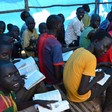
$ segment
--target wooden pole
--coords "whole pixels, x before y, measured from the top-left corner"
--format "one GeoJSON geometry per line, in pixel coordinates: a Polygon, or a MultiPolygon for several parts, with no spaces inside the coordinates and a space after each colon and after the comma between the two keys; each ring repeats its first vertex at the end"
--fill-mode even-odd
{"type": "Polygon", "coordinates": [[[94,12],[96,15],[97,11],[98,5],[98,0],[95,0],[95,8],[94,12]]]}
{"type": "Polygon", "coordinates": [[[29,11],[28,0],[24,0],[25,6],[25,11],[29,11]]]}

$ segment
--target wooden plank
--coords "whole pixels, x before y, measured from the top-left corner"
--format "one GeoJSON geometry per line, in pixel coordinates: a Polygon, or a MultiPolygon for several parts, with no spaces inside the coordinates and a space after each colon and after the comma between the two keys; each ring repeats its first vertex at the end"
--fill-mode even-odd
{"type": "Polygon", "coordinates": [[[69,101],[69,100],[66,95],[66,91],[65,93],[60,87],[60,85],[53,85],[54,88],[59,90],[61,94],[63,99],[68,101],[70,105],[70,108],[71,112],[102,112],[101,107],[100,99],[96,99],[98,98],[94,99],[96,100],[84,102],[80,103],[76,103],[69,101]]]}

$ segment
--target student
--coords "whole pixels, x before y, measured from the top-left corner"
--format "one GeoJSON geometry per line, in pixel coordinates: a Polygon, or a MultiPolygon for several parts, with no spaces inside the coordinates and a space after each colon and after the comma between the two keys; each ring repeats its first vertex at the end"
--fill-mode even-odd
{"type": "MultiPolygon", "coordinates": [[[[28,11],[25,11],[21,12],[20,16],[23,21],[25,22],[26,20],[29,16],[31,16],[29,12],[28,11]]],[[[26,23],[24,23],[22,27],[21,26],[20,36],[21,38],[23,33],[27,28],[27,27],[26,23]]]]}
{"type": "MultiPolygon", "coordinates": [[[[43,81],[42,81],[29,90],[27,90],[23,87],[17,92],[16,93],[16,99],[18,102],[22,102],[31,100],[35,93],[40,93],[48,91],[47,90],[47,88],[45,86],[43,81]]],[[[13,61],[11,55],[12,57],[12,53],[13,47],[11,43],[7,41],[1,40],[0,41],[0,60],[4,60],[13,61]]],[[[34,107],[35,106],[30,107],[24,110],[27,110],[27,112],[31,112],[31,110],[35,108],[34,107]]]]}
{"type": "Polygon", "coordinates": [[[0,59],[5,60],[11,60],[12,50],[13,47],[11,43],[8,42],[1,39],[0,40],[0,59]]]}
{"type": "Polygon", "coordinates": [[[110,11],[107,15],[106,19],[103,21],[102,22],[99,27],[100,29],[107,30],[109,26],[110,22],[111,24],[112,18],[112,11],[110,11]]]}
{"type": "MultiPolygon", "coordinates": [[[[68,97],[69,100],[73,102],[77,102],[78,103],[86,101],[91,100],[99,96],[106,90],[105,106],[105,110],[110,106],[109,98],[110,99],[112,99],[111,93],[108,92],[112,92],[112,87],[109,86],[112,86],[112,77],[111,75],[110,77],[103,86],[99,85],[97,82],[104,77],[104,72],[108,72],[102,69],[102,71],[95,72],[95,71],[97,64],[96,58],[102,56],[110,47],[112,43],[112,39],[111,37],[106,31],[102,30],[98,30],[95,34],[93,40],[92,38],[92,42],[89,47],[85,48],[87,49],[81,48],[77,49],[69,59],[65,65],[64,71],[63,82],[64,80],[64,85],[66,89],[68,97]],[[92,81],[90,81],[91,76],[93,76],[94,77],[92,81]],[[109,94],[111,95],[106,95],[109,94]]],[[[111,66],[107,64],[109,63],[102,63],[102,66],[111,66]]],[[[101,64],[98,66],[101,67],[101,64]]],[[[103,112],[108,112],[106,111],[103,112]]]]}
{"type": "Polygon", "coordinates": [[[84,28],[85,28],[90,25],[90,20],[91,18],[89,14],[88,13],[90,12],[90,8],[88,4],[85,4],[82,6],[85,12],[84,17],[82,19],[83,25],[84,23],[84,28]]]}
{"type": "Polygon", "coordinates": [[[13,25],[14,24],[9,23],[8,25],[7,23],[7,28],[8,32],[10,32],[13,25]]]}
{"type": "Polygon", "coordinates": [[[44,33],[48,32],[48,30],[45,22],[43,22],[39,24],[39,31],[40,35],[44,33]]]}
{"type": "MultiPolygon", "coordinates": [[[[109,50],[102,56],[98,58],[97,59],[97,63],[105,62],[112,63],[112,45],[109,50]]],[[[109,33],[112,38],[112,31],[107,32],[109,33]]]]}
{"type": "Polygon", "coordinates": [[[19,27],[15,25],[13,25],[11,31],[12,36],[14,39],[13,47],[12,56],[13,60],[15,58],[21,58],[21,53],[22,49],[21,40],[19,27]]]}
{"type": "Polygon", "coordinates": [[[33,56],[34,58],[35,55],[36,41],[38,39],[38,35],[35,27],[35,22],[33,18],[33,16],[32,18],[31,16],[27,18],[26,21],[25,21],[28,28],[23,32],[22,39],[22,46],[25,51],[26,51],[27,56],[33,56]]]}
{"type": "Polygon", "coordinates": [[[5,22],[4,21],[0,21],[0,35],[4,33],[6,26],[5,22]]]}
{"type": "Polygon", "coordinates": [[[94,35],[95,31],[96,30],[97,30],[100,24],[100,16],[97,14],[93,14],[91,18],[90,25],[84,29],[82,33],[81,34],[79,41],[79,46],[86,48],[90,45],[92,36],[94,35]]]}
{"type": "Polygon", "coordinates": [[[14,65],[14,64],[9,61],[5,60],[0,60],[0,72],[1,70],[0,77],[0,112],[6,112],[4,111],[9,112],[9,111],[12,112],[17,112],[17,110],[21,110],[33,105],[38,104],[44,107],[49,108],[47,105],[49,103],[53,103],[54,101],[37,100],[33,101],[21,102],[17,103],[19,102],[16,102],[16,97],[14,93],[15,93],[21,89],[23,87],[24,83],[24,82],[20,76],[20,75],[17,69],[14,65]]]}
{"type": "Polygon", "coordinates": [[[64,48],[66,46],[65,39],[65,30],[64,26],[65,18],[63,14],[61,13],[59,13],[58,16],[61,17],[63,24],[63,29],[62,30],[64,31],[60,31],[60,33],[57,37],[57,39],[62,45],[64,48]]]}
{"type": "Polygon", "coordinates": [[[84,28],[84,23],[83,25],[82,19],[84,16],[84,9],[82,7],[78,7],[80,8],[77,8],[76,13],[76,17],[72,19],[68,25],[68,26],[65,32],[65,40],[66,44],[70,47],[79,46],[79,38],[81,34],[81,32],[82,32],[84,28]]]}
{"type": "Polygon", "coordinates": [[[21,56],[22,47],[21,43],[21,39],[19,35],[20,35],[20,31],[18,26],[14,25],[13,24],[10,30],[6,35],[7,35],[13,38],[13,47],[12,56],[13,60],[15,58],[20,58],[21,56]]]}
{"type": "Polygon", "coordinates": [[[39,61],[40,71],[44,74],[46,78],[45,80],[47,84],[51,84],[51,85],[59,82],[62,81],[62,68],[64,67],[62,67],[64,63],[63,61],[62,54],[62,47],[58,40],[57,41],[57,36],[58,34],[61,30],[63,25],[62,21],[60,17],[56,15],[52,15],[48,17],[46,23],[47,27],[49,32],[42,35],[40,37],[37,44],[38,59],[39,61]]]}

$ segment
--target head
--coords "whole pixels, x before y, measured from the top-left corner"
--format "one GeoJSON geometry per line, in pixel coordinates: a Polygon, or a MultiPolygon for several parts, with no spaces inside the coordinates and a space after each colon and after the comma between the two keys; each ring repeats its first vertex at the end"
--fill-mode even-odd
{"type": "Polygon", "coordinates": [[[7,30],[10,32],[13,25],[14,24],[9,23],[8,25],[7,23],[7,30]]]}
{"type": "Polygon", "coordinates": [[[14,64],[9,61],[5,60],[0,60],[0,85],[4,90],[6,92],[14,91],[15,92],[19,91],[23,86],[24,84],[24,82],[19,73],[17,69],[14,64]]]}
{"type": "Polygon", "coordinates": [[[85,11],[89,13],[90,12],[90,8],[88,4],[83,4],[82,6],[85,11]]]}
{"type": "Polygon", "coordinates": [[[100,57],[105,54],[110,47],[111,47],[112,43],[112,37],[104,30],[99,29],[99,30],[96,31],[93,38],[91,39],[92,43],[90,43],[94,46],[94,50],[93,53],[96,57],[100,57]]]}
{"type": "Polygon", "coordinates": [[[31,16],[27,18],[25,22],[28,28],[32,33],[33,31],[33,30],[35,27],[35,22],[33,17],[31,16]]]}
{"type": "Polygon", "coordinates": [[[64,27],[62,20],[58,15],[50,15],[47,19],[46,23],[47,27],[50,32],[55,32],[56,34],[57,37],[60,33],[61,32],[63,31],[63,27],[64,27]]]}
{"type": "Polygon", "coordinates": [[[15,25],[13,25],[10,32],[11,32],[12,37],[14,38],[18,38],[18,37],[20,33],[19,27],[15,25]]]}
{"type": "Polygon", "coordinates": [[[5,30],[6,26],[5,22],[4,21],[0,21],[0,34],[3,34],[5,30]]]}
{"type": "Polygon", "coordinates": [[[12,51],[12,46],[13,48],[12,44],[6,41],[2,40],[0,40],[0,59],[5,60],[10,60],[11,59],[12,51]]]}
{"type": "Polygon", "coordinates": [[[112,19],[112,11],[110,11],[107,15],[106,19],[107,18],[111,23],[112,19]]]}
{"type": "Polygon", "coordinates": [[[76,12],[77,18],[81,21],[84,16],[84,9],[82,7],[78,7],[80,8],[77,8],[76,12]]]}
{"type": "Polygon", "coordinates": [[[48,32],[48,30],[45,22],[43,22],[39,24],[39,30],[40,34],[48,32]]]}
{"type": "Polygon", "coordinates": [[[64,15],[61,13],[59,13],[58,16],[61,17],[63,24],[65,20],[65,19],[64,15]]]}
{"type": "Polygon", "coordinates": [[[26,18],[30,16],[31,16],[29,12],[27,11],[23,11],[20,16],[23,21],[26,21],[26,18]]]}
{"type": "Polygon", "coordinates": [[[14,40],[14,38],[6,34],[2,34],[0,37],[0,39],[3,39],[1,40],[6,41],[13,44],[14,40]]]}
{"type": "Polygon", "coordinates": [[[95,29],[97,29],[99,27],[100,23],[101,20],[99,15],[98,14],[94,14],[91,16],[90,25],[91,26],[95,29]]]}

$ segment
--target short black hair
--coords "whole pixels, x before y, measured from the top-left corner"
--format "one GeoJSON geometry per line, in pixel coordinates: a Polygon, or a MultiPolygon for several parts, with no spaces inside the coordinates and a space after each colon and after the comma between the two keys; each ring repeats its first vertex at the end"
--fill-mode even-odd
{"type": "Polygon", "coordinates": [[[0,21],[0,25],[4,25],[3,33],[5,31],[6,25],[4,21],[0,21]]]}
{"type": "Polygon", "coordinates": [[[45,22],[41,22],[39,25],[39,32],[42,33],[42,30],[45,25],[47,27],[45,22]]]}
{"type": "MultiPolygon", "coordinates": [[[[4,66],[9,64],[13,64],[13,63],[9,61],[11,60],[4,60],[0,59],[0,71],[3,71],[4,66]]],[[[1,73],[0,76],[1,78],[1,73]]]]}
{"type": "Polygon", "coordinates": [[[10,23],[8,24],[7,25],[7,30],[10,32],[13,26],[14,25],[10,23]]]}
{"type": "Polygon", "coordinates": [[[48,30],[52,30],[56,29],[58,24],[61,22],[62,22],[61,16],[60,18],[58,15],[50,15],[47,19],[46,23],[48,30]]]}
{"type": "Polygon", "coordinates": [[[108,32],[102,29],[98,29],[95,33],[92,39],[91,40],[92,42],[96,40],[100,41],[101,40],[106,37],[110,38],[111,40],[112,38],[108,32]]]}
{"type": "Polygon", "coordinates": [[[27,11],[23,11],[20,16],[23,21],[25,21],[27,17],[25,16],[28,15],[30,16],[30,13],[27,11]]]}
{"type": "Polygon", "coordinates": [[[11,43],[2,39],[0,39],[0,49],[3,45],[10,46],[12,49],[13,45],[11,43]]]}
{"type": "Polygon", "coordinates": [[[63,24],[65,20],[65,19],[64,15],[61,13],[59,13],[58,16],[62,18],[63,24]]]}
{"type": "Polygon", "coordinates": [[[79,10],[84,10],[83,7],[78,7],[76,10],[77,13],[79,10]]]}
{"type": "Polygon", "coordinates": [[[110,11],[107,15],[107,18],[111,23],[112,19],[112,11],[110,11]]]}
{"type": "Polygon", "coordinates": [[[88,4],[84,4],[82,5],[83,9],[87,12],[90,12],[90,8],[88,4]]]}

